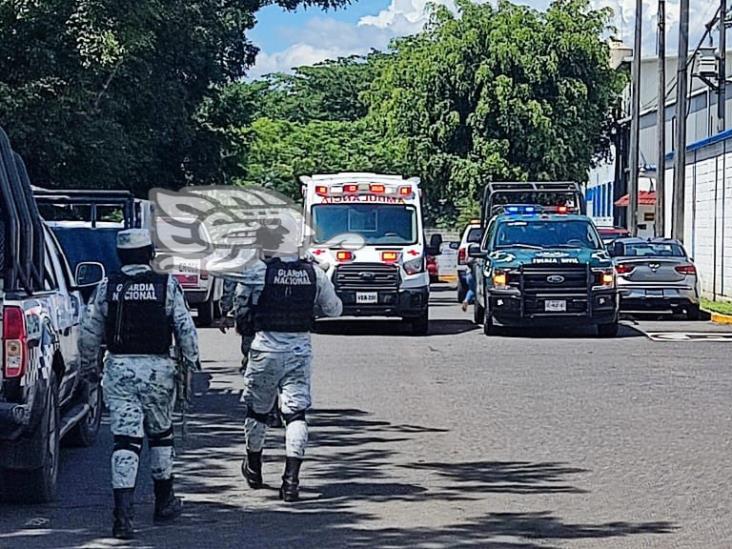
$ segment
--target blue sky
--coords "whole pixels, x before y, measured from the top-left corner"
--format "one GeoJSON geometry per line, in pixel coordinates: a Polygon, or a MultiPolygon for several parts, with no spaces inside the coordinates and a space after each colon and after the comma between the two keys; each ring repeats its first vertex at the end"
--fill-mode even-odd
{"type": "MultiPolygon", "coordinates": [[[[299,9],[294,12],[286,12],[277,7],[267,7],[258,13],[258,24],[248,36],[262,49],[256,64],[250,74],[250,78],[273,72],[290,70],[296,66],[313,64],[325,59],[354,54],[365,54],[373,48],[384,50],[392,38],[418,32],[426,20],[426,7],[431,1],[454,8],[454,0],[354,0],[351,6],[340,10],[299,9]]],[[[627,43],[632,42],[635,0],[591,0],[595,7],[611,6],[616,14],[614,24],[627,43]]],[[[703,24],[713,16],[718,2],[710,0],[691,0],[691,27],[693,44],[703,29],[703,24]]],[[[658,0],[644,0],[644,54],[653,54],[655,47],[656,9],[658,0]]],[[[678,0],[668,0],[669,48],[675,48],[678,16],[678,0]]],[[[514,0],[538,9],[545,9],[550,0],[514,0]]],[[[482,2],[495,0],[476,0],[482,2]]]]}

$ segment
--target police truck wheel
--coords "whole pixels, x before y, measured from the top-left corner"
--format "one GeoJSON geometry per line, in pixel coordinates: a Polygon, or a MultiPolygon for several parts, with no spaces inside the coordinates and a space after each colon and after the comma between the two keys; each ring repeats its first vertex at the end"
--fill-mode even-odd
{"type": "Polygon", "coordinates": [[[429,331],[429,309],[425,309],[425,310],[420,316],[416,318],[411,321],[411,331],[412,335],[420,336],[427,335],[429,331]]]}
{"type": "Polygon", "coordinates": [[[495,335],[496,331],[496,328],[491,317],[489,312],[486,308],[482,308],[483,310],[483,331],[485,336],[495,335]]]}
{"type": "Polygon", "coordinates": [[[205,327],[209,327],[212,325],[214,318],[214,300],[209,300],[202,303],[197,307],[198,315],[198,322],[200,326],[205,327]]]}
{"type": "Polygon", "coordinates": [[[0,472],[3,482],[4,491],[3,495],[5,500],[21,503],[47,503],[55,500],[57,491],[57,480],[60,446],[58,392],[55,377],[51,376],[49,381],[51,386],[44,411],[43,419],[39,424],[34,437],[41,437],[40,446],[43,452],[42,461],[42,466],[36,469],[26,470],[5,469],[0,472]]]}
{"type": "Polygon", "coordinates": [[[599,337],[606,338],[613,338],[617,336],[619,331],[619,323],[617,322],[607,324],[602,324],[597,326],[597,332],[599,337]]]}

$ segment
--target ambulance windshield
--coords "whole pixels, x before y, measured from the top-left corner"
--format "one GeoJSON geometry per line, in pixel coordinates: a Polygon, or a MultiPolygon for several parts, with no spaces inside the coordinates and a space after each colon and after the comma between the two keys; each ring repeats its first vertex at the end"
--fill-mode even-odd
{"type": "Polygon", "coordinates": [[[366,245],[407,245],[416,243],[418,234],[416,209],[412,206],[380,204],[336,204],[314,206],[312,210],[312,222],[315,233],[315,243],[322,244],[347,234],[355,234],[364,238],[366,245]]]}

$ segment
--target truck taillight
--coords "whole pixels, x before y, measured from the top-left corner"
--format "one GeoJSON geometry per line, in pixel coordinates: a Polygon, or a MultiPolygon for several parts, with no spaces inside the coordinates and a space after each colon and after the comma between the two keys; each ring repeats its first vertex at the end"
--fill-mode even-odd
{"type": "Polygon", "coordinates": [[[459,265],[463,265],[467,264],[467,249],[465,248],[460,248],[458,251],[457,261],[459,265]]]}
{"type": "Polygon", "coordinates": [[[385,193],[385,185],[381,184],[371,184],[370,187],[370,192],[376,194],[381,194],[385,193]]]}
{"type": "Polygon", "coordinates": [[[315,193],[319,196],[327,196],[328,194],[328,187],[326,186],[316,186],[315,189],[315,193]]]}
{"type": "Polygon", "coordinates": [[[23,376],[26,368],[27,348],[27,334],[25,322],[25,312],[19,307],[10,306],[4,308],[3,325],[4,355],[4,376],[7,378],[17,378],[23,376]]]}
{"type": "Polygon", "coordinates": [[[410,186],[403,186],[399,188],[399,193],[401,196],[406,197],[412,196],[413,192],[412,187],[410,186]]]}
{"type": "Polygon", "coordinates": [[[356,184],[348,184],[343,186],[343,192],[348,193],[357,193],[360,187],[356,184]]]}

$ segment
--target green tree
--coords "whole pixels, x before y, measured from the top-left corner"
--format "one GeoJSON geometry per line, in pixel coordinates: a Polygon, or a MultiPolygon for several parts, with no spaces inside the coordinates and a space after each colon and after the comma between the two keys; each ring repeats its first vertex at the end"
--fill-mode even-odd
{"type": "MultiPolygon", "coordinates": [[[[242,78],[255,59],[257,49],[246,39],[246,32],[254,26],[256,11],[267,4],[277,4],[289,10],[304,5],[331,8],[346,4],[351,0],[187,0],[41,0],[34,2],[0,2],[0,124],[7,128],[17,149],[26,157],[33,181],[44,186],[129,188],[141,194],[152,186],[178,186],[188,183],[223,182],[225,172],[231,168],[232,115],[236,115],[239,128],[248,121],[248,114],[232,109],[231,94],[223,85],[242,78]],[[223,118],[228,122],[224,129],[215,125],[223,118]]],[[[241,135],[235,135],[234,148],[240,145],[241,135]]]]}
{"type": "Polygon", "coordinates": [[[608,67],[609,49],[603,40],[610,14],[609,10],[591,10],[589,0],[556,0],[545,13],[500,0],[497,7],[465,0],[456,0],[460,13],[457,17],[445,8],[435,10],[426,31],[418,35],[398,40],[393,44],[394,54],[368,92],[371,118],[388,139],[406,139],[405,159],[424,180],[429,200],[429,212],[433,218],[458,215],[456,196],[477,199],[483,184],[492,180],[584,180],[594,158],[607,152],[607,141],[603,137],[609,112],[622,86],[623,77],[608,67]]]}

